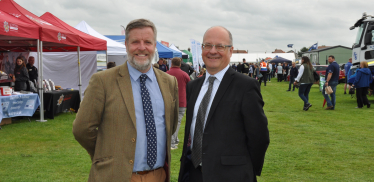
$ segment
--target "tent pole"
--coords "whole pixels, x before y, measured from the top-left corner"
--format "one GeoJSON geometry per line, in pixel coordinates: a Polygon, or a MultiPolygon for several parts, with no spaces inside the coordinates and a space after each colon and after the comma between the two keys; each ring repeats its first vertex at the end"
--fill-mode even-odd
{"type": "Polygon", "coordinates": [[[109,63],[108,56],[108,51],[106,49],[106,63],[108,64],[109,63]]]}
{"type": "Polygon", "coordinates": [[[82,87],[81,89],[82,83],[81,74],[80,59],[80,49],[79,45],[77,50],[78,56],[78,65],[79,79],[79,89],[80,101],[82,101],[82,87]]]}
{"type": "Polygon", "coordinates": [[[48,120],[44,120],[44,104],[43,89],[44,91],[43,82],[43,62],[42,64],[43,56],[43,42],[38,40],[37,50],[38,52],[38,56],[39,74],[38,82],[39,88],[40,106],[40,120],[36,120],[38,121],[41,122],[45,122],[48,120]]]}

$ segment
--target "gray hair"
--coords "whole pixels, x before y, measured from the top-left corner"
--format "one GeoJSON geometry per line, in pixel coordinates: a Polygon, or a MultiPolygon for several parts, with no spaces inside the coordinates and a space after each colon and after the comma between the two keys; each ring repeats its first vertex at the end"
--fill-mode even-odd
{"type": "Polygon", "coordinates": [[[145,19],[134,19],[136,20],[132,20],[126,27],[125,32],[125,40],[127,41],[129,38],[129,33],[132,29],[139,28],[149,27],[152,28],[154,35],[155,42],[157,39],[157,30],[154,24],[154,23],[149,20],[145,19]]]}

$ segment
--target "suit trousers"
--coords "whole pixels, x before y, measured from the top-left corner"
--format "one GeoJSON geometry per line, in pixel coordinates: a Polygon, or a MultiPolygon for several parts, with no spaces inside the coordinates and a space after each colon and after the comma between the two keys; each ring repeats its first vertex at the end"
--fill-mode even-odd
{"type": "Polygon", "coordinates": [[[181,121],[185,113],[186,107],[179,107],[178,122],[177,128],[175,132],[172,136],[171,141],[171,147],[175,147],[176,145],[176,143],[177,145],[179,141],[178,136],[179,128],[180,130],[181,121]]]}
{"type": "Polygon", "coordinates": [[[165,182],[166,178],[166,173],[163,167],[160,168],[153,171],[151,171],[147,174],[141,175],[134,172],[132,174],[131,178],[131,182],[165,182]]]}
{"type": "Polygon", "coordinates": [[[360,108],[364,106],[362,105],[366,105],[370,104],[368,99],[367,96],[368,87],[363,87],[361,88],[356,88],[357,105],[357,107],[361,107],[360,108]]]}
{"type": "Polygon", "coordinates": [[[193,165],[190,165],[190,167],[189,174],[190,172],[189,178],[189,182],[203,182],[202,167],[203,166],[199,166],[196,168],[195,169],[193,165]]]}
{"type": "Polygon", "coordinates": [[[282,80],[282,74],[277,74],[278,82],[281,82],[282,80]]]}

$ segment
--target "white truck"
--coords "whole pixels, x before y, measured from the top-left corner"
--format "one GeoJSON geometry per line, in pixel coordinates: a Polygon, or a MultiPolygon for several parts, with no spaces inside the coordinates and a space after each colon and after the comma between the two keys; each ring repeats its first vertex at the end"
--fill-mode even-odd
{"type": "Polygon", "coordinates": [[[358,27],[358,30],[355,42],[352,47],[352,62],[355,66],[354,62],[355,63],[357,64],[362,61],[370,62],[374,61],[374,16],[363,13],[363,14],[362,18],[357,21],[351,28],[350,26],[350,30],[352,30],[358,27]]]}

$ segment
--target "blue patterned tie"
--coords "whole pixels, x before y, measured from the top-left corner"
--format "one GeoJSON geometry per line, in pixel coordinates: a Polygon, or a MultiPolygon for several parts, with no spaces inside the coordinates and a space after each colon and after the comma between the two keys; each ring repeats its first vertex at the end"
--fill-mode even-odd
{"type": "Polygon", "coordinates": [[[146,87],[146,79],[149,77],[145,74],[140,75],[140,82],[141,94],[143,106],[146,127],[147,145],[147,163],[152,170],[156,162],[157,157],[157,140],[156,129],[153,112],[151,99],[147,88],[146,87]]]}

